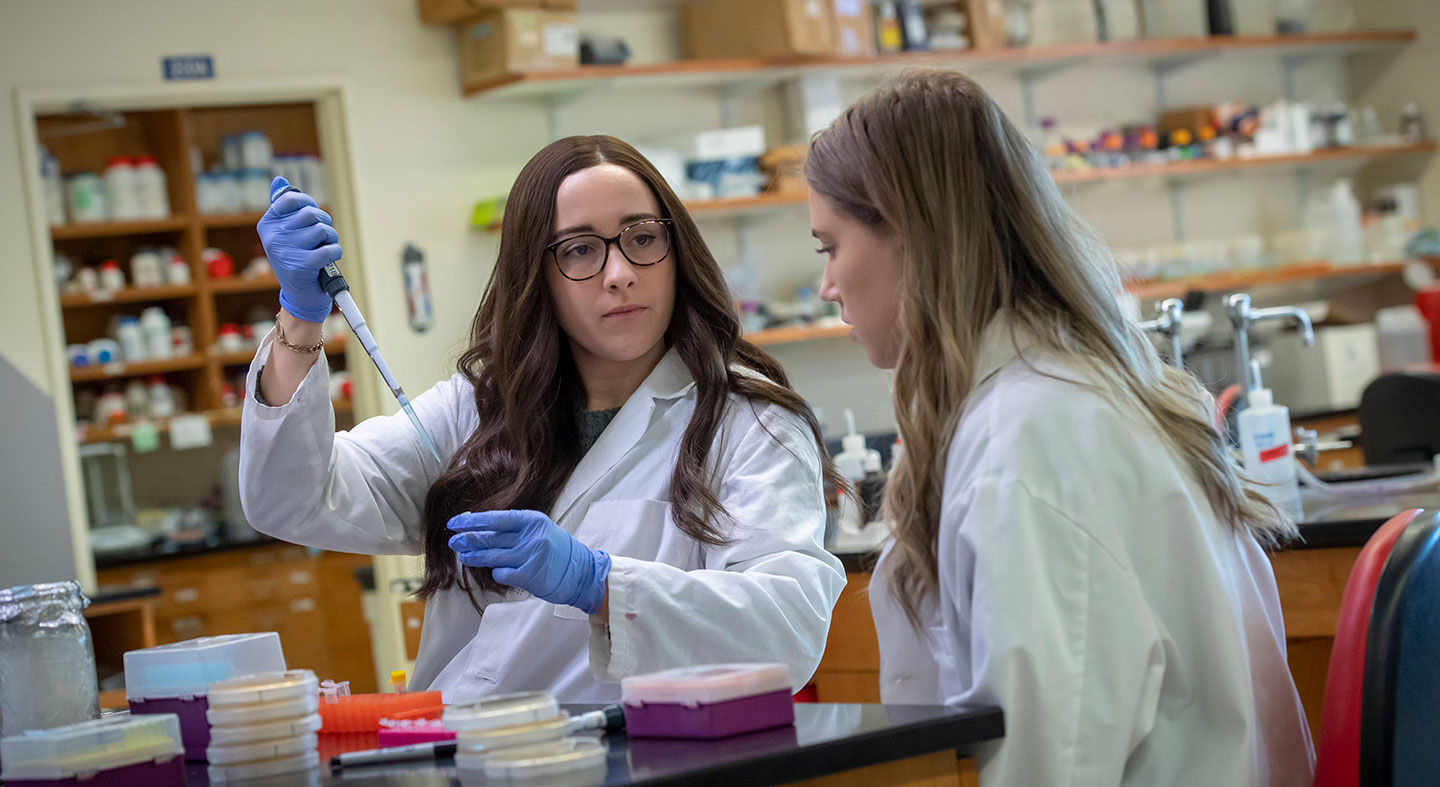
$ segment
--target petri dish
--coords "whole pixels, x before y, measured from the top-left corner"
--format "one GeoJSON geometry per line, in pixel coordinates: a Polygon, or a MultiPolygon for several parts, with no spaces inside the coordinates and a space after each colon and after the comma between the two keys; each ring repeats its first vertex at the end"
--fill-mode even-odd
{"type": "Polygon", "coordinates": [[[550,692],[538,691],[499,695],[473,702],[445,706],[442,716],[442,721],[446,729],[456,732],[491,729],[556,717],[561,713],[558,704],[550,692]]]}
{"type": "Polygon", "coordinates": [[[491,752],[502,749],[541,743],[566,738],[569,733],[569,714],[563,710],[557,717],[485,730],[467,730],[456,734],[457,753],[478,754],[491,752]]]}
{"type": "Polygon", "coordinates": [[[251,705],[318,695],[319,683],[314,673],[309,670],[289,670],[282,672],[273,672],[242,676],[215,682],[210,685],[208,695],[209,708],[238,705],[251,705]]]}
{"type": "Polygon", "coordinates": [[[254,704],[212,707],[206,712],[206,718],[212,726],[212,732],[215,726],[250,726],[288,720],[297,721],[316,713],[319,706],[318,695],[313,694],[308,696],[254,704]]]}
{"type": "Polygon", "coordinates": [[[239,726],[213,726],[210,731],[210,745],[232,746],[243,744],[291,738],[310,733],[319,733],[323,719],[316,713],[297,720],[288,719],[272,722],[239,726]]]}
{"type": "Polygon", "coordinates": [[[268,778],[290,773],[318,769],[320,762],[318,752],[312,751],[300,755],[263,760],[233,765],[210,765],[207,771],[212,784],[240,781],[250,779],[268,778]]]}
{"type": "Polygon", "coordinates": [[[307,733],[293,738],[232,745],[211,745],[206,752],[208,762],[213,765],[232,765],[302,755],[307,752],[317,751],[319,739],[315,733],[307,733]]]}
{"type": "Polygon", "coordinates": [[[603,773],[608,750],[603,743],[590,738],[573,738],[564,740],[494,751],[485,758],[484,773],[488,779],[514,781],[541,779],[597,770],[603,773]]]}

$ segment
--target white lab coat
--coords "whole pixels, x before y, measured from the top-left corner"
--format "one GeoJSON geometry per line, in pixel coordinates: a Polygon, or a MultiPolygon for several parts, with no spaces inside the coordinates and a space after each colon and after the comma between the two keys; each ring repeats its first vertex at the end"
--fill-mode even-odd
{"type": "MultiPolygon", "coordinates": [[[[696,402],[695,385],[682,361],[672,350],[633,394],[573,472],[549,515],[586,545],[611,554],[608,626],[582,612],[521,594],[481,598],[483,618],[457,588],[441,592],[428,602],[413,684],[441,691],[447,702],[502,692],[548,689],[564,702],[598,702],[618,699],[620,678],[681,666],[725,662],[786,662],[796,687],[808,682],[822,655],[833,607],[846,580],[840,562],[822,548],[825,511],[819,449],[799,418],[775,406],[755,406],[734,395],[709,456],[716,471],[716,492],[734,521],[730,546],[703,547],[673,526],[668,491],[678,447],[696,402]]],[[[335,433],[325,362],[318,360],[289,403],[278,407],[260,405],[253,397],[257,372],[270,352],[267,338],[250,370],[242,419],[240,490],[246,516],[256,529],[284,540],[324,549],[372,554],[419,554],[423,552],[420,518],[425,493],[441,469],[421,445],[404,414],[367,419],[348,432],[335,433]]],[[[415,408],[446,462],[478,425],[471,385],[458,374],[412,400],[415,408]]]]}
{"type": "Polygon", "coordinates": [[[892,703],[997,704],[1005,714],[1005,738],[979,751],[983,787],[1141,785],[1311,785],[1314,749],[1288,666],[1279,599],[1271,566],[1253,537],[1237,535],[1218,521],[1198,484],[1139,409],[1117,407],[1084,383],[1086,373],[1042,351],[1002,314],[985,332],[972,389],[948,452],[938,545],[941,600],[926,610],[925,635],[917,636],[898,606],[888,583],[889,545],[871,583],[871,603],[879,634],[883,700],[892,703]]]}

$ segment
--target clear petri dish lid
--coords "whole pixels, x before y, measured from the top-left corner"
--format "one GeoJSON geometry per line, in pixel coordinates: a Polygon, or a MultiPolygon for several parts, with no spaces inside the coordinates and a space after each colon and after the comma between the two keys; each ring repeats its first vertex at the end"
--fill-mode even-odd
{"type": "Polygon", "coordinates": [[[229,745],[216,745],[212,742],[206,752],[207,761],[213,765],[231,765],[303,755],[304,753],[316,751],[318,746],[318,736],[314,733],[307,733],[293,738],[229,745]]]}
{"type": "Polygon", "coordinates": [[[282,721],[298,721],[319,711],[319,696],[313,694],[307,696],[249,705],[223,706],[219,708],[210,708],[206,714],[207,721],[213,726],[250,726],[282,721]]]}
{"type": "Polygon", "coordinates": [[[240,726],[211,726],[210,731],[210,745],[229,746],[291,738],[310,733],[318,733],[324,723],[318,712],[299,719],[283,719],[279,721],[240,726]]]}
{"type": "Polygon", "coordinates": [[[485,758],[484,771],[487,778],[514,780],[540,778],[596,769],[604,769],[607,752],[605,744],[591,738],[572,738],[564,740],[493,751],[485,758]]]}
{"type": "Polygon", "coordinates": [[[211,784],[229,783],[246,780],[267,778],[292,773],[316,770],[314,782],[318,783],[320,759],[317,751],[310,751],[303,754],[232,765],[210,765],[207,770],[211,784]]]}
{"type": "Polygon", "coordinates": [[[569,733],[569,713],[562,710],[556,717],[489,729],[475,729],[458,732],[456,740],[457,752],[476,754],[488,752],[504,748],[527,745],[565,738],[569,733]]]}
{"type": "Polygon", "coordinates": [[[540,691],[499,695],[470,703],[462,703],[446,706],[442,715],[442,721],[447,729],[458,733],[462,731],[490,729],[557,717],[560,713],[558,703],[549,692],[540,691]]]}
{"type": "Polygon", "coordinates": [[[317,696],[320,684],[313,671],[301,669],[281,672],[271,672],[240,676],[211,683],[208,693],[208,704],[210,708],[238,705],[251,705],[308,696],[317,696]]]}

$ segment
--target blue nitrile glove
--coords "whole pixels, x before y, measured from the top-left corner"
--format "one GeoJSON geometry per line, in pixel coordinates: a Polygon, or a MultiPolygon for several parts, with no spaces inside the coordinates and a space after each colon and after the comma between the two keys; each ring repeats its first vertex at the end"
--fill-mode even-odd
{"type": "Polygon", "coordinates": [[[449,520],[448,528],[456,532],[448,542],[463,564],[472,567],[491,567],[495,581],[528,591],[534,596],[555,604],[573,606],[592,616],[598,611],[604,596],[612,559],[604,551],[590,549],[541,512],[523,510],[462,513],[449,520]]]}
{"type": "MultiPolygon", "coordinates": [[[[331,312],[332,299],[318,284],[318,273],[324,266],[341,258],[338,232],[333,228],[331,217],[308,195],[299,191],[291,191],[274,200],[257,225],[257,229],[268,260],[281,286],[280,301],[285,310],[299,319],[316,323],[322,323],[331,312]]],[[[272,195],[290,185],[284,178],[276,177],[270,186],[272,195]]]]}

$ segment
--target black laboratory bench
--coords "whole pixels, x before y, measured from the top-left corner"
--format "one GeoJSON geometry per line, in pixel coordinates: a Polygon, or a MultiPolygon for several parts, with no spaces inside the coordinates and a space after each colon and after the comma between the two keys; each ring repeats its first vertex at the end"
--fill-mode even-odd
{"type": "MultiPolygon", "coordinates": [[[[836,784],[886,784],[924,777],[937,779],[936,784],[975,785],[974,761],[967,757],[977,746],[1003,737],[1003,716],[997,708],[948,708],[940,706],[796,703],[794,725],[712,741],[629,738],[622,733],[604,738],[608,750],[605,774],[593,773],[588,779],[565,783],[611,787],[626,785],[727,785],[778,785],[807,780],[807,785],[836,784]]],[[[320,777],[295,775],[289,779],[266,780],[266,784],[285,785],[332,784],[413,787],[484,784],[478,774],[458,772],[450,758],[435,762],[394,764],[340,771],[320,777]]],[[[187,767],[187,785],[209,784],[204,765],[192,764],[187,767]]],[[[565,706],[574,715],[600,706],[565,706]]]]}

